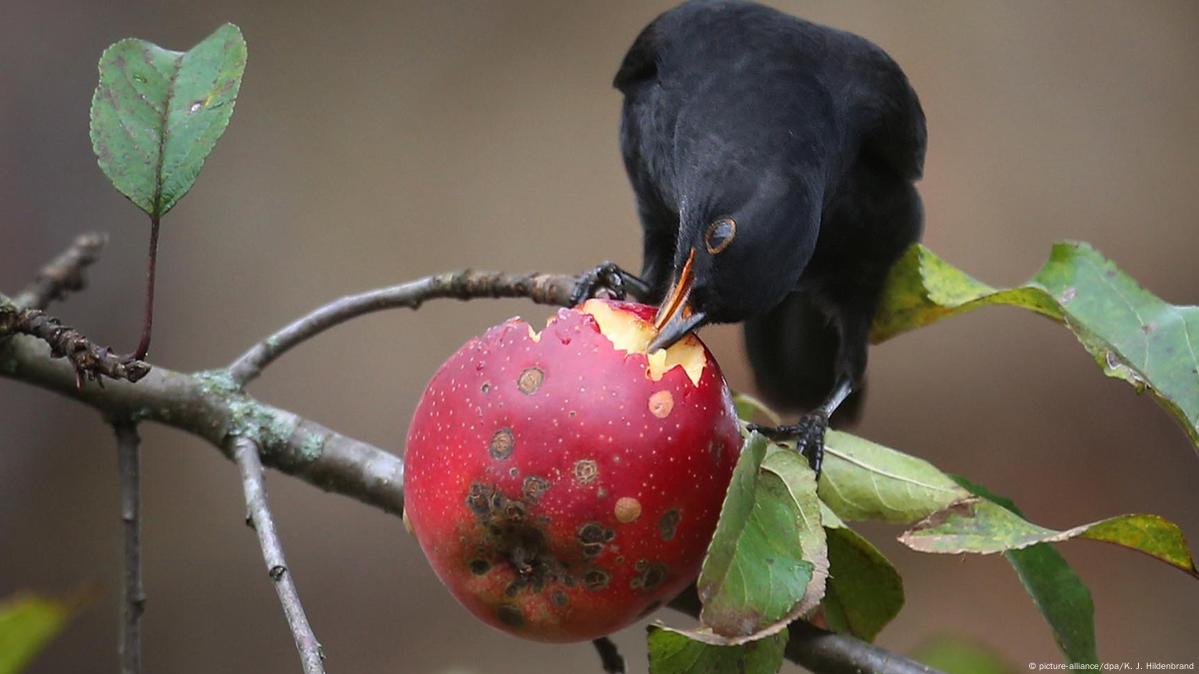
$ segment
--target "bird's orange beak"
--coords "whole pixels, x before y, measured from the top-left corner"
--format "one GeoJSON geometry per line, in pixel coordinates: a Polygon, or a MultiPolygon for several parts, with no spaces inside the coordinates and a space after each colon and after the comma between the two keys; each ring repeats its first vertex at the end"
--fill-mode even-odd
{"type": "Polygon", "coordinates": [[[700,326],[706,321],[706,314],[695,311],[689,302],[692,286],[694,282],[693,267],[696,249],[692,248],[686,261],[677,278],[672,285],[658,311],[655,320],[655,328],[659,334],[650,342],[648,349],[650,353],[660,349],[669,347],[700,326]]]}

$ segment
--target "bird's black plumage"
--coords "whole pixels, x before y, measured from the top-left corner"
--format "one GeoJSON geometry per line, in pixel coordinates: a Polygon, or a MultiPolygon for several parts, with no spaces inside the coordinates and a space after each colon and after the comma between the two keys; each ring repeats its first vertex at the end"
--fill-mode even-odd
{"type": "Polygon", "coordinates": [[[660,301],[695,250],[689,305],[708,322],[744,322],[748,352],[761,390],[782,407],[812,409],[828,398],[836,381],[859,387],[864,370],[869,328],[887,272],[902,251],[921,234],[923,208],[912,183],[921,176],[926,142],[925,120],[918,99],[898,65],[878,47],[859,36],[825,27],[749,2],[692,1],[664,13],[641,32],[622,63],[613,83],[625,95],[621,129],[621,150],[636,196],[644,234],[643,278],[651,288],[650,300],[660,301]],[[712,224],[724,217],[735,222],[735,234],[721,251],[710,245],[712,224]]]}

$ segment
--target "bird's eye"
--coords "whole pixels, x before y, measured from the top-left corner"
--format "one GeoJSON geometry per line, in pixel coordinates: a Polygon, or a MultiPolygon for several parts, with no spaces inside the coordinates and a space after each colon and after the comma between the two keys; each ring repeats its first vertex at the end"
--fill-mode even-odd
{"type": "Polygon", "coordinates": [[[704,237],[705,247],[710,254],[715,255],[726,249],[734,239],[736,232],[736,222],[730,217],[721,217],[711,223],[706,230],[704,237]]]}

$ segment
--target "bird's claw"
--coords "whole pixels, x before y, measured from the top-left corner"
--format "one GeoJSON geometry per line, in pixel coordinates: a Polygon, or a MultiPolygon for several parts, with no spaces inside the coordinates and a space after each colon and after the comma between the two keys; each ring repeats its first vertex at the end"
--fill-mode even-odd
{"type": "Polygon", "coordinates": [[[828,415],[818,410],[807,414],[795,425],[767,426],[756,424],[750,424],[749,429],[760,433],[773,440],[794,440],[797,451],[808,459],[809,465],[819,478],[822,468],[825,436],[829,423],[828,415]]]}
{"type": "Polygon", "coordinates": [[[596,296],[601,291],[611,298],[621,300],[625,299],[630,285],[635,285],[636,277],[623,270],[613,262],[605,261],[592,269],[580,274],[571,295],[570,300],[572,306],[577,305],[585,300],[596,296]]]}

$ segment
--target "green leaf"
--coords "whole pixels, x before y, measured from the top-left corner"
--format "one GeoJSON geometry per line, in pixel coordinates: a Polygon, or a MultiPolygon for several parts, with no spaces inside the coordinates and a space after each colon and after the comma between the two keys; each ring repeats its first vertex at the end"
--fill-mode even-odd
{"type": "Polygon", "coordinates": [[[784,631],[759,640],[733,646],[715,645],[693,639],[683,633],[656,625],[648,627],[649,662],[651,674],[777,674],[782,664],[788,633],[784,631]]]}
{"type": "Polygon", "coordinates": [[[764,437],[756,433],[750,434],[736,467],[697,586],[703,606],[700,622],[711,628],[718,643],[733,643],[757,638],[783,630],[788,622],[814,607],[822,598],[827,574],[827,555],[814,476],[805,459],[793,450],[769,445],[764,437]]]}
{"type": "Polygon", "coordinates": [[[819,486],[819,496],[837,515],[846,520],[881,520],[893,523],[911,524],[958,501],[970,497],[970,493],[928,462],[849,434],[831,430],[826,433],[824,464],[819,486]]]}
{"type": "Polygon", "coordinates": [[[995,652],[990,649],[964,640],[947,638],[939,638],[920,646],[913,655],[914,659],[946,674],[1013,674],[1017,671],[995,652]]]}
{"type": "MultiPolygon", "coordinates": [[[[1098,663],[1094,625],[1094,609],[1090,591],[1057,550],[1047,543],[1038,543],[1027,548],[1003,552],[1005,557],[1015,570],[1019,578],[1052,630],[1055,639],[1067,662],[1098,663]]],[[[1013,502],[959,476],[954,476],[957,481],[972,492],[1005,508],[1020,517],[1025,517],[1013,502]]]]}
{"type": "Polygon", "coordinates": [[[15,674],[23,669],[64,627],[77,606],[77,602],[72,602],[29,595],[17,595],[0,602],[0,674],[15,674]]]}
{"type": "Polygon", "coordinates": [[[888,622],[897,616],[904,603],[902,580],[898,572],[878,549],[847,526],[833,513],[825,507],[822,511],[822,519],[827,533],[829,564],[829,575],[826,594],[822,605],[826,622],[830,629],[851,634],[871,642],[888,622]]]}
{"type": "Polygon", "coordinates": [[[154,219],[166,214],[191,188],[206,158],[226,128],[232,113],[246,63],[246,45],[238,27],[227,23],[187,52],[168,51],[144,40],[128,38],[111,45],[99,59],[99,82],[92,99],[90,136],[100,166],[117,190],[154,219]]]}
{"type": "Polygon", "coordinates": [[[1075,538],[1084,538],[1117,544],[1150,555],[1199,579],[1199,574],[1180,529],[1172,522],[1152,514],[1132,514],[1119,516],[1061,531],[1052,530],[1028,522],[1009,510],[990,501],[975,497],[954,504],[920,522],[900,536],[900,541],[912,549],[925,552],[954,554],[965,552],[985,554],[1025,548],[1041,542],[1059,542],[1075,538]]]}
{"type": "Polygon", "coordinates": [[[892,270],[888,287],[874,322],[872,338],[877,343],[895,335],[985,305],[1004,304],[1025,308],[1065,324],[1108,376],[1123,379],[1140,391],[1146,390],[1183,425],[1193,444],[1199,449],[1199,307],[1171,305],[1147,291],[1087,243],[1056,243],[1046,264],[1027,284],[1010,289],[995,289],[968,276],[918,244],[909,249],[892,270]]]}

